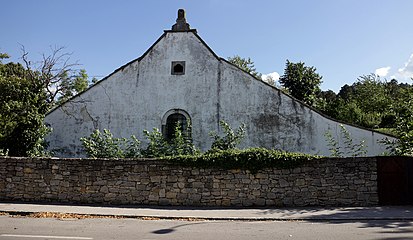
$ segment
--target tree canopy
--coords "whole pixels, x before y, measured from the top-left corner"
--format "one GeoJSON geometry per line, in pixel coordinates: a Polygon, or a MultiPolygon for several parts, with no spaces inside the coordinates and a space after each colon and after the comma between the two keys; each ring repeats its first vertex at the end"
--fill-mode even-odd
{"type": "Polygon", "coordinates": [[[304,62],[293,63],[287,60],[285,69],[284,74],[280,77],[279,81],[282,86],[294,97],[312,106],[314,106],[316,102],[317,95],[321,92],[320,87],[322,77],[316,72],[316,68],[312,67],[305,66],[304,62]]]}
{"type": "Polygon", "coordinates": [[[235,57],[228,57],[228,61],[233,64],[237,66],[246,72],[247,72],[252,75],[256,78],[261,79],[261,73],[258,73],[255,68],[254,63],[250,58],[243,58],[237,55],[233,56],[235,57]]]}
{"type": "Polygon", "coordinates": [[[69,54],[62,53],[63,48],[54,49],[51,55],[43,55],[43,60],[34,65],[28,59],[28,54],[23,48],[23,52],[22,56],[23,64],[11,62],[3,63],[4,59],[10,58],[7,53],[0,53],[0,154],[6,153],[11,156],[37,156],[45,154],[44,149],[45,146],[44,137],[50,130],[45,126],[44,121],[45,114],[53,107],[57,104],[66,100],[75,94],[84,90],[88,87],[87,75],[85,70],[77,70],[72,68],[77,65],[69,63],[69,54]]]}
{"type": "MultiPolygon", "coordinates": [[[[0,150],[12,156],[28,156],[39,155],[43,150],[43,138],[48,131],[47,127],[43,123],[44,117],[48,109],[47,100],[47,95],[40,81],[40,74],[27,69],[18,63],[10,63],[4,64],[0,61],[0,150]]],[[[4,60],[7,55],[2,55],[4,60]]]]}

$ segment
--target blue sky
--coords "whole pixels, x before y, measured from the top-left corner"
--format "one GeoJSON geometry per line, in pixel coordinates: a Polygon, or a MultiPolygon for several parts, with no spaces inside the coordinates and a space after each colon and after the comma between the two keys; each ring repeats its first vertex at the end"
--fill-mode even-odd
{"type": "Polygon", "coordinates": [[[178,8],[185,8],[187,20],[217,55],[225,58],[236,55],[243,57],[249,57],[254,61],[258,72],[265,74],[276,72],[282,75],[287,58],[293,62],[303,61],[308,66],[315,66],[319,74],[323,76],[322,90],[332,89],[337,92],[342,85],[354,83],[359,76],[373,73],[377,73],[388,79],[394,77],[402,82],[412,82],[413,72],[413,0],[291,0],[287,1],[263,0],[252,1],[238,0],[161,0],[139,1],[47,0],[2,0],[2,26],[0,38],[0,52],[5,52],[12,56],[11,61],[19,61],[21,43],[29,53],[29,58],[33,60],[40,59],[42,53],[50,53],[50,46],[65,46],[67,51],[72,53],[71,60],[79,62],[89,75],[101,78],[109,74],[119,67],[143,54],[162,34],[164,29],[169,29],[175,22],[178,8]]]}

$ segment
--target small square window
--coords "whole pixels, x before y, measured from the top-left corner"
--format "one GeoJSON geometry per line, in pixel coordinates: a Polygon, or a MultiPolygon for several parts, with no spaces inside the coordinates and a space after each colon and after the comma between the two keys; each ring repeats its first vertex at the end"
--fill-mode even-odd
{"type": "Polygon", "coordinates": [[[171,74],[174,75],[184,75],[185,73],[185,61],[173,61],[171,65],[171,74]]]}

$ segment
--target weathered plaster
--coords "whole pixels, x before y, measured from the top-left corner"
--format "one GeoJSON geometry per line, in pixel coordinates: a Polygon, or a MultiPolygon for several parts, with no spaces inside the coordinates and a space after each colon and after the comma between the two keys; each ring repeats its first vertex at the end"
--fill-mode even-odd
{"type": "MultiPolygon", "coordinates": [[[[224,120],[235,128],[244,122],[247,127],[247,135],[241,147],[251,147],[256,146],[281,149],[290,151],[330,155],[324,135],[329,129],[342,145],[345,139],[340,139],[340,123],[325,117],[277,89],[259,80],[223,59],[217,57],[194,31],[189,31],[166,31],[156,43],[140,58],[125,65],[86,91],[60,106],[46,116],[46,122],[52,126],[53,132],[46,138],[50,143],[49,150],[54,150],[58,156],[83,156],[80,138],[88,135],[95,129],[110,129],[115,137],[128,137],[133,134],[144,141],[143,130],[161,129],[163,116],[172,109],[181,109],[188,113],[192,122],[192,134],[195,145],[206,151],[211,145],[210,131],[220,132],[219,121],[224,120]],[[171,75],[171,61],[185,61],[185,75],[171,75]]],[[[351,126],[344,125],[354,138],[354,143],[364,139],[368,148],[368,155],[379,155],[386,149],[376,142],[385,137],[385,135],[351,126]]]]}

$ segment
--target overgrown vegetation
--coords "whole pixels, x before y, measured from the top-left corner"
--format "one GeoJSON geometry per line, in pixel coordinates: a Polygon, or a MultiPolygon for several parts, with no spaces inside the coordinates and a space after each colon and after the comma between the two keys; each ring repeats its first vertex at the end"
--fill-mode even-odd
{"type": "Polygon", "coordinates": [[[398,137],[398,139],[394,141],[387,139],[382,142],[386,145],[390,155],[407,156],[413,156],[413,91],[408,92],[404,92],[406,101],[399,105],[391,107],[391,111],[395,116],[395,126],[394,131],[398,137]]]}
{"type": "Polygon", "coordinates": [[[165,138],[161,132],[156,128],[151,132],[144,130],[144,134],[149,142],[147,147],[141,151],[143,156],[150,158],[170,156],[179,155],[195,155],[201,152],[194,145],[190,133],[190,123],[186,131],[182,131],[180,122],[177,122],[174,132],[174,137],[169,141],[165,138]]]}
{"type": "Polygon", "coordinates": [[[220,136],[215,132],[210,132],[210,136],[213,138],[213,142],[211,148],[213,150],[224,150],[235,149],[237,145],[241,143],[242,139],[244,139],[245,135],[245,124],[241,124],[238,129],[234,132],[230,125],[226,122],[222,120],[220,122],[220,126],[222,127],[224,134],[224,136],[220,136]]]}
{"type": "Polygon", "coordinates": [[[195,155],[176,156],[166,157],[165,159],[182,166],[208,168],[239,169],[246,169],[251,171],[254,173],[263,168],[276,168],[283,169],[299,167],[306,162],[322,157],[299,153],[293,153],[276,150],[273,150],[261,148],[250,148],[245,150],[233,149],[209,151],[203,154],[195,155]]]}
{"type": "Polygon", "coordinates": [[[194,145],[190,136],[189,131],[182,131],[181,124],[177,121],[174,134],[174,138],[168,141],[159,130],[160,129],[155,128],[150,132],[144,129],[144,134],[148,142],[146,148],[142,149],[141,147],[141,143],[133,134],[129,139],[123,138],[115,138],[109,129],[104,129],[103,133],[96,129],[89,137],[84,137],[80,139],[88,157],[95,158],[136,158],[140,157],[153,158],[158,158],[167,156],[186,155],[198,155],[200,152],[194,145]]]}
{"type": "Polygon", "coordinates": [[[85,150],[89,157],[96,158],[125,158],[141,157],[140,142],[133,134],[130,139],[122,138],[115,138],[112,133],[108,130],[104,128],[103,133],[98,130],[96,130],[88,137],[81,138],[82,143],[85,150]]]}
{"type": "Polygon", "coordinates": [[[365,140],[360,140],[360,142],[356,143],[353,142],[353,139],[350,133],[344,126],[345,125],[340,124],[340,130],[339,137],[340,139],[344,139],[343,144],[341,147],[339,141],[335,138],[333,136],[331,132],[332,131],[326,131],[324,135],[325,136],[328,143],[327,145],[329,148],[332,157],[341,157],[349,155],[353,157],[357,157],[366,156],[367,152],[367,145],[365,144],[365,140]]]}
{"type": "Polygon", "coordinates": [[[22,63],[15,63],[13,62],[3,63],[4,59],[10,58],[6,53],[0,53],[0,154],[14,156],[44,156],[50,154],[45,151],[46,144],[44,140],[45,135],[51,131],[44,123],[45,114],[60,100],[60,102],[87,88],[87,75],[85,71],[72,68],[78,64],[71,64],[69,60],[71,55],[63,52],[64,48],[60,48],[52,49],[51,55],[42,55],[42,61],[29,61],[28,54],[22,46],[22,63]]]}
{"type": "MultiPolygon", "coordinates": [[[[46,100],[48,96],[39,81],[40,74],[25,68],[20,63],[11,63],[3,64],[0,57],[0,150],[3,154],[7,154],[11,156],[34,156],[45,155],[43,138],[50,130],[44,125],[43,120],[48,108],[46,100]]],[[[2,54],[3,59],[9,56],[2,54]]]]}
{"type": "Polygon", "coordinates": [[[282,168],[293,168],[299,166],[305,162],[321,157],[306,154],[285,152],[278,150],[272,150],[261,148],[251,148],[243,150],[237,149],[237,145],[241,142],[245,135],[245,125],[241,124],[235,132],[227,122],[221,120],[220,124],[223,130],[223,135],[221,136],[214,132],[209,133],[213,141],[210,150],[202,154],[193,144],[189,131],[182,131],[180,122],[176,123],[174,138],[168,141],[156,127],[150,132],[145,130],[144,134],[149,143],[144,149],[140,149],[140,142],[132,135],[130,139],[122,138],[115,138],[106,128],[102,134],[99,130],[95,130],[89,137],[81,138],[84,147],[89,157],[96,158],[102,158],[143,157],[164,159],[179,165],[196,167],[234,169],[247,169],[254,172],[260,169],[269,167],[282,168]]]}

